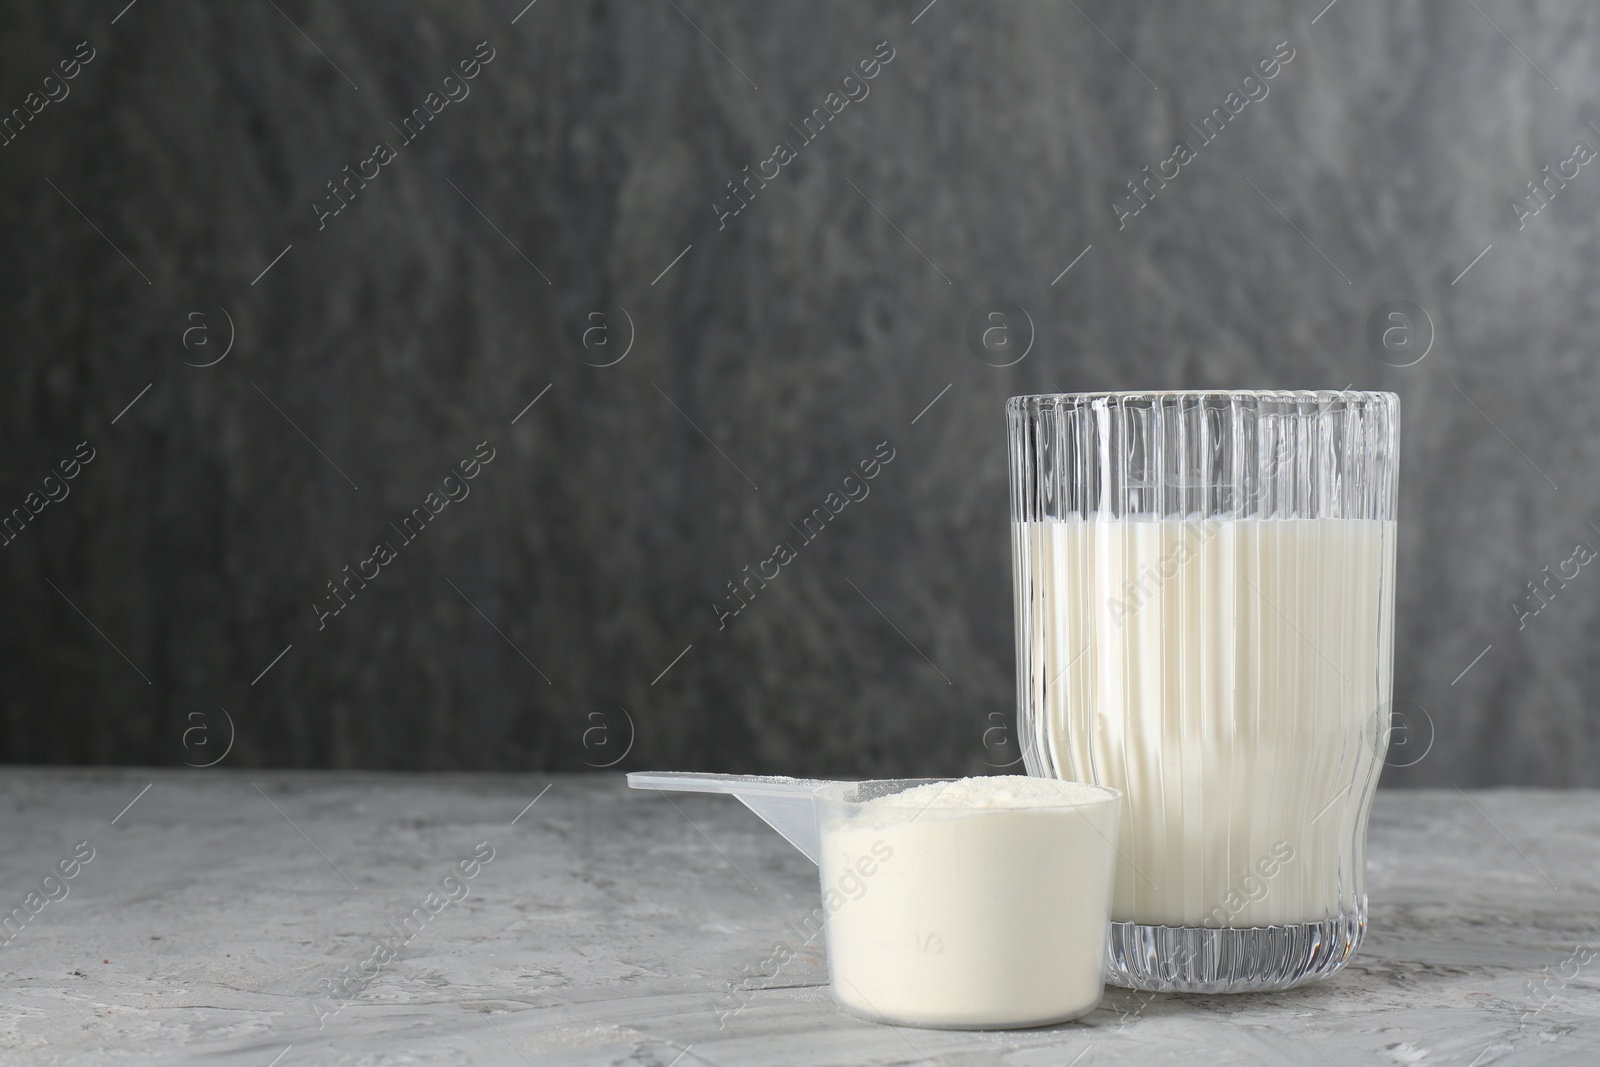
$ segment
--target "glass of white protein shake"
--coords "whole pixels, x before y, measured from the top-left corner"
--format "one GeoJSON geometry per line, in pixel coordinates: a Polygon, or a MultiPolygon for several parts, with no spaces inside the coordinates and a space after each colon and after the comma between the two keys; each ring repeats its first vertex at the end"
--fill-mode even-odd
{"type": "Polygon", "coordinates": [[[1384,756],[1391,696],[1399,406],[1393,393],[1352,391],[1177,391],[1022,396],[1007,402],[1018,673],[1019,732],[1029,773],[1107,786],[1123,793],[1106,971],[1109,984],[1153,991],[1228,992],[1287,988],[1336,973],[1359,947],[1365,929],[1364,846],[1369,809],[1384,756]]]}

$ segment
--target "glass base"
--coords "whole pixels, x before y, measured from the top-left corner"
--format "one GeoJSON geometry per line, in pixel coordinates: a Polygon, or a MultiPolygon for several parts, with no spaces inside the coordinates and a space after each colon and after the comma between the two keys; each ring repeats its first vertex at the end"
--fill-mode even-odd
{"type": "Polygon", "coordinates": [[[1325,978],[1340,970],[1361,945],[1366,927],[1365,902],[1358,912],[1311,923],[1238,929],[1150,926],[1127,922],[1111,922],[1107,945],[1105,984],[1143,991],[1197,993],[1232,993],[1283,990],[1325,978]]]}

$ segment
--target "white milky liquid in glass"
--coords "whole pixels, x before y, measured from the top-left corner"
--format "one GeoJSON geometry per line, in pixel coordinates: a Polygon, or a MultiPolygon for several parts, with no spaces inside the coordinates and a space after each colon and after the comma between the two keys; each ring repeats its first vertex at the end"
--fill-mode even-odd
{"type": "Polygon", "coordinates": [[[1394,521],[1356,519],[1114,520],[1014,522],[1019,652],[1024,658],[1019,697],[1038,710],[1030,763],[1034,771],[1109,786],[1124,792],[1112,919],[1151,925],[1238,928],[1317,921],[1358,909],[1369,785],[1380,769],[1391,697],[1394,521]]]}

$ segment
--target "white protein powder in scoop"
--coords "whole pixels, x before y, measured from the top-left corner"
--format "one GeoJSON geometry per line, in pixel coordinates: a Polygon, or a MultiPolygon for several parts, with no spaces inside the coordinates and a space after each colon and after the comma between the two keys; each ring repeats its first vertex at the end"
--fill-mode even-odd
{"type": "Polygon", "coordinates": [[[829,963],[835,996],[847,1010],[871,1018],[928,1027],[987,1028],[1041,1025],[1073,1018],[1093,1010],[1100,1000],[1119,807],[1107,791],[1086,784],[1022,776],[993,776],[932,783],[858,804],[819,800],[821,863],[829,963]]]}

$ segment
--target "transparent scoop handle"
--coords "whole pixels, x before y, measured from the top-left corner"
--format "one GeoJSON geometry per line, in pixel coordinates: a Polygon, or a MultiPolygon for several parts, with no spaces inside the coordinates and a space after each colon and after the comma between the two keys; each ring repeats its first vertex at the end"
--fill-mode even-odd
{"type": "Polygon", "coordinates": [[[627,778],[630,788],[666,791],[716,793],[733,795],[813,862],[819,862],[820,848],[813,797],[814,790],[823,785],[836,784],[828,780],[802,779],[768,776],[674,772],[629,772],[627,778]]]}

